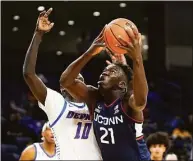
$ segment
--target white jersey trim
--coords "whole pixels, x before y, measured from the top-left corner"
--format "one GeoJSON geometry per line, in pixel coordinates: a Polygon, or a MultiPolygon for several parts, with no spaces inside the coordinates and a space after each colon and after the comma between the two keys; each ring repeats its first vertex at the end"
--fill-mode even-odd
{"type": "Polygon", "coordinates": [[[62,109],[62,110],[58,116],[52,124],[50,124],[50,127],[53,127],[59,120],[65,111],[67,106],[67,101],[65,101],[64,105],[62,109]]]}

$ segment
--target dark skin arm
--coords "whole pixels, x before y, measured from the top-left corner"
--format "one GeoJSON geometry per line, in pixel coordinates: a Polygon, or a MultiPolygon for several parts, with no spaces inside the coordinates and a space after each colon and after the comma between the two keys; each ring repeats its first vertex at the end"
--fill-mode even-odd
{"type": "MultiPolygon", "coordinates": [[[[125,111],[126,111],[130,110],[128,109],[128,105],[133,109],[135,109],[131,111],[131,114],[132,118],[136,119],[137,120],[141,121],[145,118],[143,118],[143,114],[142,110],[138,110],[138,107],[136,111],[136,106],[131,107],[130,103],[129,105],[128,102],[128,101],[133,94],[133,91],[131,90],[132,91],[128,91],[127,95],[125,95],[125,99],[123,100],[126,100],[122,103],[124,103],[124,107],[125,111]]],[[[107,52],[110,57],[111,57],[112,63],[111,62],[107,60],[106,63],[107,61],[107,65],[109,65],[113,63],[120,63],[124,65],[128,65],[125,57],[123,54],[115,54],[111,53],[107,48],[107,52]]],[[[129,86],[128,89],[134,89],[133,88],[133,81],[132,79],[129,83],[130,88],[129,86]]]]}
{"type": "Polygon", "coordinates": [[[102,43],[103,37],[102,37],[104,29],[103,30],[99,35],[94,41],[88,50],[82,55],[68,66],[66,70],[62,73],[60,80],[60,85],[64,88],[76,99],[80,101],[85,102],[89,105],[93,102],[97,95],[97,88],[90,86],[88,86],[79,80],[76,79],[78,75],[81,71],[84,66],[97,54],[101,52],[102,49],[103,51],[103,45],[102,43]]]}
{"type": "Polygon", "coordinates": [[[133,61],[133,93],[130,97],[128,102],[132,109],[133,107],[134,111],[141,111],[145,108],[146,104],[147,97],[148,93],[148,86],[146,78],[145,73],[141,51],[141,34],[137,32],[134,28],[128,27],[125,28],[125,29],[127,33],[131,40],[131,42],[125,42],[120,36],[119,38],[124,44],[128,44],[125,46],[118,46],[123,49],[124,49],[129,52],[127,53],[133,61]],[[133,33],[137,33],[136,35],[133,33]]]}
{"type": "Polygon", "coordinates": [[[35,32],[32,39],[31,43],[26,54],[26,55],[23,67],[23,73],[24,79],[31,91],[38,101],[40,101],[44,106],[46,96],[47,94],[47,90],[45,85],[41,80],[36,74],[35,70],[37,58],[38,50],[40,44],[44,33],[50,31],[54,24],[49,22],[48,19],[48,15],[51,13],[52,9],[50,9],[46,12],[47,11],[44,11],[39,15],[36,27],[35,32]]]}

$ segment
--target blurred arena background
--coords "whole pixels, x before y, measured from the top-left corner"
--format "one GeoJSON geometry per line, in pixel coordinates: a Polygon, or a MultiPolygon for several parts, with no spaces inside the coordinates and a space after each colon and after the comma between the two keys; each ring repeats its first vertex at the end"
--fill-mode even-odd
{"type": "MultiPolygon", "coordinates": [[[[37,102],[30,92],[23,79],[22,72],[22,68],[26,51],[32,38],[38,16],[40,11],[53,7],[53,12],[49,19],[55,23],[55,25],[51,32],[45,35],[40,46],[36,71],[40,74],[43,81],[51,88],[59,91],[59,77],[63,70],[74,60],[88,48],[92,41],[102,28],[113,19],[123,17],[131,20],[138,26],[139,30],[143,35],[143,52],[145,68],[149,86],[148,104],[144,112],[145,116],[144,129],[145,136],[158,131],[163,131],[169,133],[172,144],[170,151],[178,156],[179,160],[187,160],[191,159],[193,124],[193,81],[192,58],[193,19],[191,2],[128,2],[124,1],[112,2],[55,2],[37,1],[31,2],[1,1],[1,51],[2,61],[1,90],[2,94],[1,103],[1,150],[2,160],[17,160],[21,152],[27,145],[40,140],[40,132],[43,124],[47,119],[46,115],[38,107],[37,102]]],[[[87,83],[95,85],[100,73],[105,65],[105,60],[110,58],[105,53],[101,53],[86,66],[82,73],[87,83]]]]}

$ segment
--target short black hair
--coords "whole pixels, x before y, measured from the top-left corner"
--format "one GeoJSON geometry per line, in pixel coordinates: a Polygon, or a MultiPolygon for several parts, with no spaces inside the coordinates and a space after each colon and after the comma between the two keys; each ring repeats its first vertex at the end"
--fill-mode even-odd
{"type": "Polygon", "coordinates": [[[128,83],[132,80],[133,74],[133,70],[128,66],[130,65],[124,65],[120,63],[115,63],[115,65],[116,65],[122,69],[127,78],[128,82],[128,83]]]}
{"type": "Polygon", "coordinates": [[[168,134],[164,132],[157,132],[155,133],[154,133],[148,136],[146,140],[148,149],[149,149],[151,145],[161,144],[165,145],[166,149],[167,152],[170,147],[170,142],[168,134]]]}

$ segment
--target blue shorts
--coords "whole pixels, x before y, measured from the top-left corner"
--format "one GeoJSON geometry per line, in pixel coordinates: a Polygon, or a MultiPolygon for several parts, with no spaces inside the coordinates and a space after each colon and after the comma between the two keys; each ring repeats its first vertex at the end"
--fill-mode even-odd
{"type": "Polygon", "coordinates": [[[151,160],[150,153],[148,149],[145,141],[143,137],[142,139],[138,140],[137,141],[138,146],[140,154],[140,157],[142,161],[150,161],[151,160]]]}

